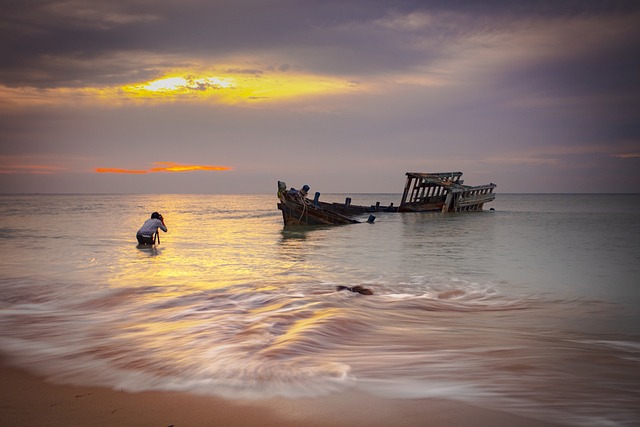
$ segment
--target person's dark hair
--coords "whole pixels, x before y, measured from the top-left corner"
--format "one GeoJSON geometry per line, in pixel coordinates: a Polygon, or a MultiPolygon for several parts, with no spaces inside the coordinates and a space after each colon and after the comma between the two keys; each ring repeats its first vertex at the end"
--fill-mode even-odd
{"type": "Polygon", "coordinates": [[[154,219],[154,218],[156,219],[160,219],[161,215],[157,212],[153,212],[151,215],[151,218],[154,219]]]}

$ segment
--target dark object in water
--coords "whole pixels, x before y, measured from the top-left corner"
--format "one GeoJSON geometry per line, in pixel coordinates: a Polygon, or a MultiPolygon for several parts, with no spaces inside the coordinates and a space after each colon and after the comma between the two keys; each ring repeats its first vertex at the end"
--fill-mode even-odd
{"type": "Polygon", "coordinates": [[[357,285],[353,287],[344,286],[339,284],[336,288],[337,291],[347,290],[355,293],[359,293],[365,295],[373,295],[373,291],[372,290],[361,285],[357,285]]]}
{"type": "MultiPolygon", "coordinates": [[[[278,197],[280,201],[277,206],[282,212],[285,226],[290,225],[331,225],[359,223],[354,217],[368,213],[375,212],[457,212],[482,211],[485,204],[494,200],[496,184],[491,183],[486,185],[475,186],[463,185],[462,172],[426,173],[406,172],[407,178],[401,202],[397,207],[392,203],[388,206],[382,206],[377,201],[375,205],[365,206],[352,205],[350,196],[346,198],[344,203],[327,203],[319,200],[320,193],[316,192],[313,201],[305,197],[309,187],[305,186],[303,191],[292,189],[287,190],[286,183],[278,180],[278,197]]],[[[372,223],[376,216],[370,215],[367,222],[372,223]]]]}
{"type": "Polygon", "coordinates": [[[287,190],[284,182],[278,181],[278,195],[280,202],[277,206],[282,212],[285,226],[290,225],[327,225],[350,224],[360,222],[333,210],[325,208],[309,200],[301,193],[297,190],[287,190]]]}

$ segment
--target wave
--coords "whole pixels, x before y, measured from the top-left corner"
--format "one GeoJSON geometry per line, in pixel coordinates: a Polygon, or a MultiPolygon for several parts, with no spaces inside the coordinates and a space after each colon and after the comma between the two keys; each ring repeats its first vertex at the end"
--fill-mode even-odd
{"type": "Polygon", "coordinates": [[[246,283],[214,289],[177,286],[152,286],[109,288],[66,298],[6,300],[0,312],[0,348],[14,362],[56,382],[104,386],[131,391],[169,390],[247,398],[318,396],[352,388],[392,398],[454,398],[533,415],[589,426],[612,419],[621,426],[638,413],[631,403],[637,396],[637,366],[638,342],[632,339],[604,340],[570,331],[556,321],[558,312],[584,307],[581,301],[549,301],[540,298],[504,295],[496,284],[451,279],[439,280],[414,277],[410,281],[384,282],[353,282],[373,289],[373,296],[335,290],[335,282],[246,283]],[[622,415],[601,418],[601,411],[594,410],[596,404],[622,415]],[[545,413],[551,399],[559,414],[545,413]],[[570,360],[581,360],[569,368],[563,365],[570,360]]]}

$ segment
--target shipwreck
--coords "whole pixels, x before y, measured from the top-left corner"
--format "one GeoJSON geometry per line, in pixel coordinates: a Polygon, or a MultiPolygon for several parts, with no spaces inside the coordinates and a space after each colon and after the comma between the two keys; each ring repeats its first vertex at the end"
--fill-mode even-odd
{"type": "Polygon", "coordinates": [[[284,182],[278,180],[278,209],[282,211],[284,225],[328,225],[349,224],[362,222],[354,218],[370,213],[367,223],[372,222],[376,218],[371,213],[376,212],[467,212],[482,211],[485,204],[494,200],[496,184],[492,183],[478,186],[465,185],[462,179],[462,172],[426,173],[407,172],[405,185],[400,204],[396,206],[392,203],[387,206],[381,206],[379,202],[369,206],[351,205],[351,198],[346,198],[344,203],[331,203],[319,201],[320,193],[316,191],[314,199],[308,199],[307,194],[309,187],[305,185],[300,191],[293,188],[288,189],[284,182]]]}

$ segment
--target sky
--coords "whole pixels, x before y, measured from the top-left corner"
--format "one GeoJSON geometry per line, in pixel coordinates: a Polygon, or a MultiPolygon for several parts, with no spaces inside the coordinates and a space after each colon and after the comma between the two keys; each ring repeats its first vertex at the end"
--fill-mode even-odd
{"type": "Polygon", "coordinates": [[[307,183],[312,193],[402,193],[406,172],[463,172],[466,185],[497,184],[497,193],[556,192],[640,192],[640,2],[597,0],[508,1],[486,0],[179,0],[4,0],[0,26],[0,193],[276,193],[278,179],[297,189],[307,183]]]}

